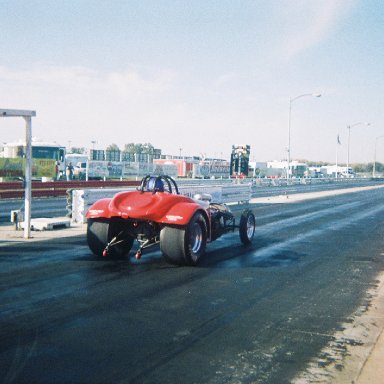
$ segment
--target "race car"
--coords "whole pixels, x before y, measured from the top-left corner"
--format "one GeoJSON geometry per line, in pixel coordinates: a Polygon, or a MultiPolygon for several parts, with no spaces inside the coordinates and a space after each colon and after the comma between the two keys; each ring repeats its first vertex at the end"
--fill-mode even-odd
{"type": "Polygon", "coordinates": [[[251,210],[247,209],[242,212],[238,226],[233,214],[227,205],[212,202],[212,196],[206,193],[200,193],[190,197],[179,193],[178,187],[174,179],[166,175],[158,176],[147,175],[143,178],[139,187],[134,191],[125,191],[117,193],[113,198],[107,198],[96,201],[89,209],[86,214],[87,222],[87,241],[90,249],[96,256],[108,256],[118,258],[125,257],[130,251],[136,239],[139,243],[139,247],[136,253],[137,260],[141,257],[144,249],[158,244],[166,260],[173,264],[195,266],[206,252],[206,244],[215,240],[224,234],[238,229],[241,242],[246,245],[251,244],[255,231],[255,217],[251,210]]]}

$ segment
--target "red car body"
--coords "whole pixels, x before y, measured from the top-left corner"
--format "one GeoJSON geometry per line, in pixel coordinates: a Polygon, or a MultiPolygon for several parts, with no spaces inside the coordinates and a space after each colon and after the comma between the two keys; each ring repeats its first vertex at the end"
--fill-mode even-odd
{"type": "Polygon", "coordinates": [[[251,243],[255,229],[255,217],[251,211],[245,210],[242,215],[238,227],[235,223],[235,219],[229,208],[225,204],[210,203],[210,195],[204,194],[192,198],[179,194],[176,182],[168,176],[146,176],[137,191],[126,191],[117,193],[113,198],[102,199],[95,202],[86,213],[87,223],[87,238],[89,246],[94,254],[99,255],[124,256],[129,252],[135,239],[141,244],[136,254],[137,259],[141,257],[143,249],[158,244],[166,259],[171,263],[185,265],[196,265],[201,256],[205,254],[206,243],[216,239],[226,232],[239,228],[240,238],[245,245],[251,243]]]}
{"type": "Polygon", "coordinates": [[[169,224],[186,225],[196,211],[201,210],[208,217],[202,203],[201,204],[189,197],[181,195],[176,195],[168,192],[158,193],[145,193],[138,191],[131,191],[129,192],[119,192],[111,199],[102,199],[96,202],[87,212],[86,218],[96,218],[100,217],[109,218],[118,216],[125,219],[134,219],[149,220],[165,224],[169,224]]]}

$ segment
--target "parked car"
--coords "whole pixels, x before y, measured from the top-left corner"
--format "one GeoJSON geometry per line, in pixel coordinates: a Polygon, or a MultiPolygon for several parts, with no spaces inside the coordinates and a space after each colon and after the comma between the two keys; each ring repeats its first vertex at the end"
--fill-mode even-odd
{"type": "Polygon", "coordinates": [[[74,178],[82,180],[85,180],[86,178],[86,166],[87,166],[86,162],[79,162],[75,165],[73,173],[74,178]]]}

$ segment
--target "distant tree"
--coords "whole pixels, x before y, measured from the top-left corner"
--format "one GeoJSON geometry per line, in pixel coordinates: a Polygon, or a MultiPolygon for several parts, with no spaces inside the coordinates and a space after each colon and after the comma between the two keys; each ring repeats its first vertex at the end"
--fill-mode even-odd
{"type": "Polygon", "coordinates": [[[123,151],[129,153],[135,153],[135,144],[133,143],[127,143],[129,144],[125,144],[124,147],[123,151]]]}
{"type": "Polygon", "coordinates": [[[154,146],[153,145],[149,143],[145,143],[144,145],[143,143],[142,149],[142,153],[149,154],[153,154],[154,150],[154,146]]]}
{"type": "Polygon", "coordinates": [[[384,164],[379,162],[376,162],[375,167],[377,172],[383,172],[384,170],[384,164]]]}
{"type": "Polygon", "coordinates": [[[134,149],[135,153],[140,154],[143,152],[143,144],[139,143],[136,143],[134,149]]]}
{"type": "Polygon", "coordinates": [[[307,163],[309,165],[307,166],[314,167],[320,167],[328,165],[329,163],[321,161],[311,161],[307,163]]]}
{"type": "Polygon", "coordinates": [[[364,163],[354,163],[356,164],[352,164],[351,166],[354,172],[359,173],[371,173],[373,169],[373,164],[371,163],[366,164],[364,163]]]}
{"type": "Polygon", "coordinates": [[[71,149],[71,153],[76,154],[86,154],[86,149],[83,147],[72,147],[71,149]]]}
{"type": "Polygon", "coordinates": [[[124,152],[138,154],[153,154],[154,150],[154,146],[152,144],[148,143],[143,144],[139,143],[129,143],[124,145],[124,152]]]}
{"type": "Polygon", "coordinates": [[[108,151],[120,151],[119,147],[117,146],[119,145],[112,143],[114,144],[110,144],[106,149],[108,151]]]}
{"type": "MultiPolygon", "coordinates": [[[[384,171],[384,164],[377,161],[376,160],[375,167],[375,172],[379,172],[380,173],[384,171]]],[[[373,172],[373,163],[368,163],[368,172],[373,172]]]]}
{"type": "Polygon", "coordinates": [[[329,162],[319,161],[312,161],[304,159],[299,159],[298,162],[307,164],[310,167],[318,167],[325,166],[330,164],[329,162]]]}

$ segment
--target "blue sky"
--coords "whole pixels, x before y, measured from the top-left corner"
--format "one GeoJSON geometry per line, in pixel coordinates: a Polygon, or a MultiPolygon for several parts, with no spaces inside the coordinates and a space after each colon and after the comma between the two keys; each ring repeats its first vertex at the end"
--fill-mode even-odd
{"type": "MultiPolygon", "coordinates": [[[[268,1],[228,0],[178,0],[72,1],[0,0],[0,41],[2,54],[0,58],[0,108],[36,109],[37,117],[33,119],[33,135],[48,140],[54,140],[65,145],[90,147],[93,139],[101,149],[114,142],[121,146],[130,142],[149,142],[166,153],[192,155],[199,154],[228,158],[233,143],[251,144],[251,158],[258,161],[279,160],[287,157],[289,108],[290,99],[304,94],[321,93],[321,98],[302,97],[292,102],[291,129],[291,158],[334,161],[336,156],[336,137],[340,134],[341,144],[337,149],[340,162],[347,162],[347,126],[370,121],[370,126],[359,124],[351,129],[350,162],[373,162],[376,137],[384,135],[384,4],[382,0],[272,0],[268,1]]],[[[23,122],[16,119],[1,119],[1,142],[13,141],[24,136],[23,122]]],[[[384,161],[384,138],[377,140],[377,161],[384,161]]]]}

